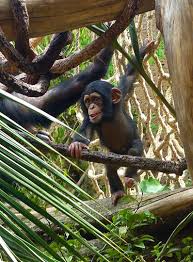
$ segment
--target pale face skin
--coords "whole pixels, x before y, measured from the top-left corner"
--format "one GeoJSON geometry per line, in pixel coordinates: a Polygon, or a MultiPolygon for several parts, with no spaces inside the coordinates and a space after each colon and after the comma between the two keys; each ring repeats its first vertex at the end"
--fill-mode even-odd
{"type": "Polygon", "coordinates": [[[85,95],[84,97],[84,101],[85,105],[88,110],[88,114],[90,122],[94,124],[95,124],[99,123],[102,119],[103,114],[102,111],[103,107],[103,103],[101,95],[95,92],[94,92],[89,95],[85,95]]]}

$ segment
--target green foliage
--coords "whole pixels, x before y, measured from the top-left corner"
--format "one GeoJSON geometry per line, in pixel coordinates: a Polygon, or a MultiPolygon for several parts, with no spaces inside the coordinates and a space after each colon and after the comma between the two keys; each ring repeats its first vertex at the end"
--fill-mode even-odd
{"type": "Polygon", "coordinates": [[[151,120],[151,124],[150,124],[153,135],[156,135],[157,132],[159,127],[157,119],[157,117],[154,113],[151,120]]]}
{"type": "Polygon", "coordinates": [[[181,240],[176,241],[169,244],[168,245],[163,258],[159,258],[161,251],[164,245],[161,241],[157,245],[153,246],[152,254],[156,259],[157,262],[163,262],[165,261],[170,262],[168,261],[175,262],[192,262],[193,260],[193,240],[192,236],[187,236],[181,240]]]}
{"type": "MultiPolygon", "coordinates": [[[[193,261],[193,241],[192,237],[185,237],[181,242],[176,244],[173,238],[167,245],[161,242],[157,243],[155,238],[145,232],[145,226],[156,223],[157,219],[149,212],[141,213],[132,212],[131,210],[124,210],[120,212],[113,217],[113,222],[109,227],[109,231],[105,236],[88,222],[92,215],[82,206],[81,199],[89,196],[80,189],[67,178],[75,172],[78,177],[87,167],[87,163],[78,161],[74,162],[78,167],[54,153],[49,154],[49,160],[47,164],[43,159],[48,160],[45,156],[40,157],[30,152],[24,147],[11,140],[11,138],[1,132],[0,138],[1,142],[1,152],[0,156],[1,164],[1,172],[12,178],[14,177],[20,185],[19,190],[13,187],[1,180],[3,190],[0,190],[0,216],[7,228],[0,226],[0,234],[8,245],[21,260],[19,261],[63,261],[74,262],[90,261],[90,257],[82,257],[79,252],[83,245],[87,247],[95,254],[91,261],[118,261],[150,261],[165,261],[159,258],[164,248],[164,259],[166,256],[167,261],[193,261]],[[46,233],[50,242],[46,241],[33,231],[25,222],[21,221],[17,218],[12,210],[9,210],[5,204],[6,202],[26,218],[46,233]],[[59,211],[74,220],[81,230],[77,230],[77,228],[67,224],[63,224],[54,216],[46,211],[47,206],[55,207],[56,213],[59,211]],[[83,230],[90,233],[100,240],[103,244],[103,248],[99,251],[86,240],[81,234],[83,230]],[[45,225],[32,214],[30,215],[29,210],[36,210],[45,220],[49,222],[49,226],[45,225]],[[55,234],[55,227],[56,226],[62,234],[55,234]],[[22,207],[22,203],[28,206],[28,209],[22,207]],[[86,219],[81,217],[80,212],[86,216],[86,219]],[[71,194],[73,188],[76,194],[71,194]],[[80,196],[76,197],[77,191],[80,196]],[[20,201],[18,205],[16,199],[20,201]]],[[[68,56],[78,49],[82,49],[92,41],[90,31],[84,28],[77,32],[75,31],[73,44],[63,50],[63,55],[68,56]]],[[[60,125],[55,125],[52,129],[51,135],[56,143],[69,143],[72,132],[65,127],[60,125]]],[[[158,193],[169,189],[165,186],[162,186],[157,179],[150,178],[141,182],[140,186],[143,193],[158,193]]],[[[60,119],[67,125],[76,130],[78,126],[76,119],[76,106],[73,106],[60,116],[60,119]]],[[[83,70],[88,66],[89,62],[82,63],[77,69],[71,70],[51,83],[52,87],[83,70]]],[[[40,55],[47,46],[50,40],[50,36],[46,36],[36,50],[40,55]]],[[[164,45],[162,40],[156,53],[161,60],[165,58],[164,45]]],[[[151,127],[154,135],[157,133],[156,119],[152,118],[151,127]]],[[[111,78],[114,74],[114,69],[112,63],[105,78],[111,78]]],[[[26,147],[29,147],[34,150],[26,141],[22,141],[26,147]]],[[[150,63],[154,63],[154,59],[150,59],[150,63]]],[[[128,200],[129,196],[121,200],[128,200]]],[[[6,257],[1,258],[6,261],[6,257]]]]}
{"type": "Polygon", "coordinates": [[[79,42],[80,49],[84,48],[85,46],[92,42],[92,41],[90,32],[91,31],[86,28],[82,28],[81,30],[80,28],[80,34],[79,39],[76,40],[79,42]]]}
{"type": "Polygon", "coordinates": [[[163,246],[162,251],[161,249],[160,254],[157,260],[156,261],[156,262],[160,260],[158,259],[161,258],[166,255],[166,254],[168,247],[179,233],[191,222],[192,222],[193,216],[193,211],[191,212],[178,224],[169,237],[167,241],[163,246]]]}
{"type": "Polygon", "coordinates": [[[143,193],[157,193],[165,191],[168,191],[169,189],[169,187],[165,185],[163,185],[156,179],[151,177],[147,179],[144,179],[140,184],[140,188],[143,193]]]}
{"type": "MultiPolygon", "coordinates": [[[[173,239],[173,241],[168,244],[165,250],[164,255],[161,259],[160,256],[165,245],[163,242],[159,241],[153,236],[145,233],[145,229],[149,226],[157,223],[157,218],[153,214],[148,211],[141,213],[137,213],[128,209],[121,211],[117,214],[113,216],[112,223],[109,227],[111,233],[107,233],[108,238],[112,239],[116,243],[124,250],[126,257],[132,262],[146,262],[150,261],[163,262],[189,262],[193,261],[193,236],[187,236],[181,239],[173,239]]],[[[106,245],[101,248],[101,252],[108,261],[115,262],[121,262],[126,261],[119,255],[115,249],[113,249],[106,245]]],[[[99,258],[95,260],[98,262],[104,262],[103,258],[99,258]]],[[[90,258],[86,258],[91,262],[90,258]]]]}
{"type": "MultiPolygon", "coordinates": [[[[23,262],[32,261],[53,262],[66,261],[65,256],[60,256],[62,247],[67,249],[70,253],[84,261],[85,260],[74,247],[69,244],[66,239],[56,234],[55,227],[59,228],[63,235],[67,233],[74,239],[91,249],[98,257],[102,255],[95,249],[83,238],[68,226],[60,222],[55,214],[51,214],[44,208],[49,206],[67,216],[76,221],[86,231],[91,231],[97,238],[101,237],[108,246],[107,238],[97,229],[88,222],[89,219],[84,219],[80,213],[93,217],[86,209],[81,207],[80,203],[82,202],[79,198],[72,194],[68,187],[89,198],[87,193],[82,190],[68,178],[52,163],[44,161],[40,156],[44,157],[39,151],[24,138],[19,135],[14,129],[22,130],[26,136],[33,138],[38,143],[43,144],[49,150],[55,151],[42,141],[34,137],[17,124],[10,120],[5,116],[1,114],[0,121],[1,130],[0,133],[0,186],[0,220],[4,223],[0,223],[0,236],[16,256],[23,262]],[[35,230],[31,228],[28,221],[29,221],[43,232],[58,245],[58,250],[54,250],[35,230]],[[26,189],[29,193],[20,191],[11,184],[10,181],[15,181],[22,187],[26,189]],[[66,186],[61,186],[57,179],[61,179],[66,186]],[[13,129],[4,122],[9,122],[15,128],[13,129]],[[30,197],[30,193],[34,196],[34,200],[30,197]],[[37,212],[42,219],[37,218],[37,212]],[[49,221],[47,225],[42,220],[49,221]],[[45,204],[40,206],[40,201],[45,204]],[[47,176],[48,172],[53,176],[47,176]],[[15,209],[19,215],[21,216],[16,215],[15,209]],[[31,213],[30,210],[37,211],[31,213]],[[52,177],[56,177],[55,181],[52,177]]],[[[111,241],[111,247],[114,247],[121,255],[122,251],[111,241]]]]}
{"type": "Polygon", "coordinates": [[[160,60],[166,59],[165,58],[165,49],[163,39],[162,39],[157,50],[156,49],[156,54],[157,54],[160,60]]]}
{"type": "MultiPolygon", "coordinates": [[[[159,59],[160,60],[162,61],[166,59],[165,53],[165,49],[163,39],[162,39],[156,51],[156,53],[159,59]]],[[[150,57],[150,59],[148,60],[150,64],[151,65],[155,64],[154,58],[150,57]]]]}
{"type": "MultiPolygon", "coordinates": [[[[110,225],[111,232],[107,234],[109,238],[113,239],[113,241],[117,243],[124,251],[126,256],[132,261],[141,261],[141,257],[146,255],[149,251],[149,247],[150,243],[154,242],[154,238],[150,235],[142,233],[142,228],[147,225],[153,224],[156,220],[153,214],[149,212],[139,213],[132,212],[132,211],[128,209],[121,211],[113,217],[113,224],[110,225]],[[125,240],[125,242],[122,241],[125,240]]],[[[113,262],[113,261],[120,262],[124,261],[116,251],[104,245],[104,249],[102,251],[107,259],[113,262]]],[[[103,261],[99,257],[97,261],[103,261]]]]}

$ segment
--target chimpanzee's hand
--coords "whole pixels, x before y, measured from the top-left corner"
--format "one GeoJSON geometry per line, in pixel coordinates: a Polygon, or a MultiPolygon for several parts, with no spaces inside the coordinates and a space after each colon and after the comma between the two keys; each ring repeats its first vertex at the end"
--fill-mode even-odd
{"type": "Polygon", "coordinates": [[[128,150],[128,155],[134,156],[138,156],[139,155],[139,151],[138,148],[135,148],[133,147],[128,150]]]}
{"type": "Polygon", "coordinates": [[[74,142],[70,144],[68,149],[69,149],[71,156],[76,158],[80,158],[82,153],[82,150],[87,149],[88,151],[88,147],[87,145],[80,142],[74,142]]]}
{"type": "Polygon", "coordinates": [[[124,180],[125,180],[125,184],[126,188],[130,189],[131,188],[135,185],[135,180],[134,179],[129,177],[125,177],[124,180]]]}

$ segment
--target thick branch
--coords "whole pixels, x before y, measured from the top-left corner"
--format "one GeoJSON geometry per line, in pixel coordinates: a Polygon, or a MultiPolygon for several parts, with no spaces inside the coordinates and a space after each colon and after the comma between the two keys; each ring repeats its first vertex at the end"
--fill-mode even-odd
{"type": "Polygon", "coordinates": [[[74,54],[67,58],[59,61],[56,61],[51,71],[56,74],[61,73],[63,73],[77,66],[81,63],[97,54],[100,50],[106,46],[119,36],[119,34],[123,32],[127,27],[137,12],[138,7],[140,2],[140,0],[127,0],[127,2],[122,13],[121,14],[117,19],[115,23],[102,35],[101,36],[86,47],[80,52],[76,54],[74,54]]]}
{"type": "MultiPolygon", "coordinates": [[[[115,20],[120,13],[124,6],[127,0],[88,0],[90,1],[81,0],[77,1],[73,0],[64,0],[66,1],[56,0],[51,1],[45,0],[26,0],[27,9],[29,14],[30,20],[30,25],[29,32],[30,38],[55,33],[82,27],[93,24],[115,20]]],[[[10,9],[10,1],[4,0],[0,0],[0,24],[9,40],[15,39],[15,35],[12,16],[10,9]]],[[[140,0],[140,7],[138,13],[142,13],[154,9],[154,0],[140,0]]]]}
{"type": "Polygon", "coordinates": [[[29,18],[26,6],[26,2],[22,0],[11,0],[10,2],[12,11],[13,13],[14,20],[14,24],[16,35],[16,37],[15,46],[19,53],[23,55],[24,58],[28,57],[28,61],[31,61],[34,57],[35,55],[31,49],[29,42],[29,18]]]}
{"type": "MultiPolygon", "coordinates": [[[[19,69],[14,65],[10,62],[8,61],[3,57],[2,56],[0,52],[0,67],[2,71],[8,73],[13,74],[17,74],[19,73],[19,69]]],[[[34,38],[30,39],[30,46],[32,49],[36,49],[34,48],[40,43],[43,38],[44,37],[36,37],[38,38],[34,38]]]]}
{"type": "Polygon", "coordinates": [[[26,62],[24,58],[20,54],[6,38],[3,32],[0,27],[0,50],[7,60],[16,67],[21,69],[24,72],[28,74],[33,74],[34,72],[34,70],[32,66],[26,62]]]}
{"type": "MultiPolygon", "coordinates": [[[[77,66],[82,62],[90,58],[98,53],[102,48],[106,46],[118,37],[118,36],[128,25],[135,15],[140,1],[132,0],[128,0],[125,6],[124,10],[113,25],[101,36],[97,40],[93,42],[83,50],[77,54],[71,56],[67,59],[61,60],[55,63],[53,73],[58,74],[64,73],[66,71],[77,66]]],[[[37,73],[42,71],[42,68],[46,70],[50,67],[58,55],[58,51],[62,49],[64,39],[61,36],[57,37],[56,41],[58,48],[57,52],[53,52],[53,47],[55,46],[55,42],[53,42],[48,50],[41,58],[41,59],[31,64],[27,64],[26,62],[7,40],[2,31],[0,37],[0,49],[6,58],[14,64],[18,66],[22,71],[31,75],[37,74],[37,73]],[[50,59],[50,52],[52,55],[53,59],[50,59]],[[59,41],[57,40],[61,38],[63,41],[59,41]],[[47,63],[47,66],[44,64],[47,63]],[[49,59],[46,58],[49,57],[49,59]]],[[[11,0],[13,1],[18,3],[18,0],[11,0]]],[[[21,9],[20,14],[21,16],[21,9]]]]}
{"type": "MultiPolygon", "coordinates": [[[[13,76],[3,72],[0,72],[0,82],[5,85],[8,89],[6,91],[10,92],[13,91],[20,93],[24,95],[31,96],[35,97],[43,95],[48,90],[50,82],[50,79],[44,75],[41,76],[37,84],[33,85],[28,84],[14,77],[13,76]]],[[[3,86],[0,86],[3,90],[5,90],[3,86]]]]}
{"type": "Polygon", "coordinates": [[[193,180],[193,120],[192,100],[193,96],[193,59],[192,61],[193,53],[193,1],[169,0],[156,0],[157,14],[157,23],[162,31],[163,33],[166,50],[166,54],[169,68],[171,75],[173,96],[174,98],[174,102],[182,140],[188,165],[190,173],[193,180]]]}
{"type": "Polygon", "coordinates": [[[55,60],[59,58],[59,55],[62,49],[63,48],[69,44],[73,43],[72,42],[72,33],[67,31],[68,32],[64,32],[54,35],[52,40],[51,41],[49,46],[41,56],[39,56],[33,60],[33,65],[35,69],[36,72],[40,74],[47,73],[55,61],[55,60]]]}
{"type": "MultiPolygon", "coordinates": [[[[86,201],[87,208],[83,203],[82,206],[90,212],[91,212],[88,208],[88,206],[103,216],[97,216],[94,214],[97,219],[105,223],[108,221],[103,218],[111,220],[113,215],[124,209],[130,209],[134,211],[140,212],[149,211],[156,215],[157,217],[161,218],[160,223],[166,227],[170,224],[170,225],[174,226],[187,214],[192,211],[193,205],[193,188],[185,188],[172,191],[155,194],[148,195],[138,196],[132,200],[124,201],[119,201],[117,206],[112,206],[111,198],[100,199],[93,201],[86,201]]],[[[46,209],[48,213],[53,216],[57,216],[57,219],[62,223],[70,223],[74,224],[74,221],[65,215],[60,212],[56,212],[56,208],[50,207],[46,209]]],[[[18,213],[17,215],[32,228],[37,232],[41,233],[40,229],[32,223],[18,213]]],[[[44,223],[49,226],[49,221],[36,212],[32,211],[33,215],[34,215],[44,223]]],[[[89,222],[97,226],[98,222],[93,219],[89,219],[89,222]]],[[[88,219],[84,214],[80,213],[83,218],[88,219]]]]}

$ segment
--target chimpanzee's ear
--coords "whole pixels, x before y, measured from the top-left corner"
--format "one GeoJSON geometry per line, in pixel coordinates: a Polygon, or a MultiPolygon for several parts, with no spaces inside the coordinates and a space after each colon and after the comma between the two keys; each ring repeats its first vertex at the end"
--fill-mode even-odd
{"type": "Polygon", "coordinates": [[[116,88],[112,88],[112,103],[115,104],[119,103],[121,99],[122,95],[122,93],[120,89],[116,88]]]}

